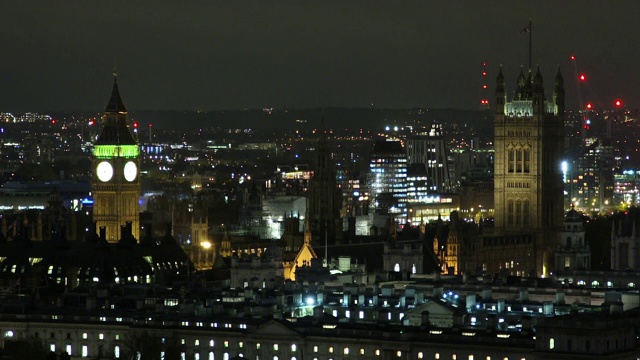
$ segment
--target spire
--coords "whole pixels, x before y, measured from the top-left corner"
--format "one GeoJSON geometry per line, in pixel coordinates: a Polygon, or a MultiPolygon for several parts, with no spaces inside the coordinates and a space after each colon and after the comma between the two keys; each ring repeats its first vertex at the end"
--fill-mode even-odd
{"type": "Polygon", "coordinates": [[[496,105],[496,114],[504,114],[505,95],[506,91],[505,90],[505,85],[504,76],[502,70],[502,65],[500,65],[499,72],[496,81],[495,95],[496,99],[495,103],[496,105]]]}
{"type": "Polygon", "coordinates": [[[521,65],[520,73],[517,79],[516,93],[514,99],[519,100],[523,99],[525,96],[526,81],[524,75],[523,68],[521,65]]]}
{"type": "Polygon", "coordinates": [[[542,82],[542,76],[540,72],[539,64],[538,63],[536,73],[534,78],[534,82],[542,82]]]}
{"type": "Polygon", "coordinates": [[[560,69],[558,65],[558,70],[555,78],[554,95],[553,93],[554,99],[554,103],[556,106],[556,111],[560,114],[564,113],[565,92],[563,83],[564,81],[560,69]]]}
{"type": "Polygon", "coordinates": [[[113,75],[114,79],[112,93],[109,101],[104,112],[109,113],[126,113],[127,111],[124,105],[119,92],[117,81],[117,73],[114,69],[113,75]]]}

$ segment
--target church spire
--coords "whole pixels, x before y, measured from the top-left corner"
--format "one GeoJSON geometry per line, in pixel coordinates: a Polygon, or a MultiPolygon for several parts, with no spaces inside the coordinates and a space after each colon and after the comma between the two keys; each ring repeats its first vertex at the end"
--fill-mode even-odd
{"type": "Polygon", "coordinates": [[[114,70],[113,75],[114,80],[113,83],[112,93],[109,101],[105,109],[105,113],[127,113],[127,109],[124,105],[119,92],[117,81],[117,71],[114,70]]]}

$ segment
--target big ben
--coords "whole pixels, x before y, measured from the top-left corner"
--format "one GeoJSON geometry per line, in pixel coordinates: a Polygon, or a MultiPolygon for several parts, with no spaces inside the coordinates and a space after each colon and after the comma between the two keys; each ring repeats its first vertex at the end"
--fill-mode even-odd
{"type": "Polygon", "coordinates": [[[92,156],[92,164],[93,174],[92,187],[94,204],[93,215],[97,228],[105,227],[108,242],[118,242],[121,237],[121,229],[129,223],[131,224],[131,233],[135,239],[139,240],[139,210],[140,182],[139,178],[140,156],[139,146],[129,130],[126,109],[120,95],[117,82],[117,74],[114,73],[113,89],[103,117],[103,129],[94,144],[92,156]]]}

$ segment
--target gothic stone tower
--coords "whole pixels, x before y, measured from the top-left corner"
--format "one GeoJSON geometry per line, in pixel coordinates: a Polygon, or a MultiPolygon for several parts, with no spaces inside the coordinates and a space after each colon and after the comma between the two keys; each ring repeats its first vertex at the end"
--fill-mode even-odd
{"type": "Polygon", "coordinates": [[[342,195],[340,190],[337,185],[336,176],[336,172],[329,148],[324,130],[322,130],[318,143],[316,165],[310,185],[308,201],[308,212],[310,219],[311,230],[316,239],[320,239],[322,244],[326,233],[328,244],[334,244],[342,239],[342,220],[340,217],[340,211],[342,204],[342,195]]]}
{"type": "Polygon", "coordinates": [[[117,83],[117,74],[114,73],[114,80],[112,93],[103,116],[103,128],[101,133],[94,144],[92,160],[93,175],[92,188],[94,202],[93,215],[97,228],[105,227],[107,240],[111,242],[117,242],[121,236],[121,227],[131,222],[132,235],[135,239],[139,240],[139,203],[140,189],[139,173],[140,159],[139,148],[127,125],[127,111],[120,96],[117,83]]]}
{"type": "Polygon", "coordinates": [[[533,79],[531,69],[526,79],[522,71],[518,78],[515,94],[511,102],[507,102],[504,77],[501,68],[497,78],[496,95],[496,110],[494,119],[495,139],[495,194],[495,229],[498,235],[508,236],[522,234],[531,234],[534,239],[530,251],[518,251],[514,253],[512,261],[516,264],[527,264],[527,272],[536,271],[528,275],[547,275],[553,262],[553,251],[557,243],[563,217],[563,191],[560,167],[563,146],[564,98],[563,78],[558,68],[552,102],[545,99],[542,77],[538,69],[533,79]]]}

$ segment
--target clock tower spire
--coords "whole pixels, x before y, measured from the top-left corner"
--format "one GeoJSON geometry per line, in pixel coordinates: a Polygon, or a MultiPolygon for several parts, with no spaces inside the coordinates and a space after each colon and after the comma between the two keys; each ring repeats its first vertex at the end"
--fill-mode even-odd
{"type": "Polygon", "coordinates": [[[92,189],[94,202],[93,211],[94,220],[98,228],[105,227],[107,240],[111,242],[117,242],[123,234],[121,232],[122,227],[131,229],[131,234],[135,239],[139,239],[139,207],[138,202],[140,194],[139,169],[140,163],[140,154],[138,145],[128,128],[127,110],[120,95],[117,80],[117,74],[114,70],[114,81],[111,95],[103,116],[103,129],[94,144],[92,155],[93,174],[92,189]]]}

